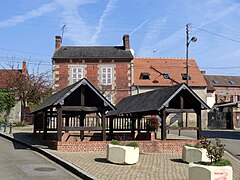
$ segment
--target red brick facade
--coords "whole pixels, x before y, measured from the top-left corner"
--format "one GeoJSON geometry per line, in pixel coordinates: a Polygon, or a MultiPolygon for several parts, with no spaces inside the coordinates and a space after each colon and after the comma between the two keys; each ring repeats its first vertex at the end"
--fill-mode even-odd
{"type": "Polygon", "coordinates": [[[83,46],[61,46],[61,37],[56,35],[56,39],[55,50],[54,55],[52,59],[53,69],[53,85],[54,93],[70,85],[76,81],[80,80],[77,74],[81,74],[81,78],[85,77],[101,92],[114,104],[118,103],[122,98],[130,95],[130,64],[133,59],[130,49],[129,36],[124,34],[123,39],[123,46],[91,46],[87,47],[83,46]],[[107,81],[103,83],[103,78],[107,81]],[[107,80],[111,79],[111,83],[107,80]],[[107,73],[104,75],[102,74],[107,73]]]}
{"type": "Polygon", "coordinates": [[[123,98],[130,95],[130,62],[125,62],[127,61],[120,62],[120,60],[113,60],[110,62],[105,63],[105,61],[103,60],[97,62],[99,63],[87,63],[89,62],[82,63],[81,59],[78,62],[74,63],[70,60],[54,60],[53,63],[54,68],[53,77],[55,81],[54,82],[54,91],[56,92],[62,89],[71,84],[71,73],[70,75],[72,65],[75,66],[79,65],[83,67],[84,67],[84,77],[88,79],[96,88],[102,92],[109,92],[112,96],[112,103],[115,104],[121,100],[123,98]],[[112,67],[112,73],[113,75],[112,80],[113,80],[111,85],[102,85],[101,82],[101,75],[100,68],[105,66],[109,66],[112,67]]]}

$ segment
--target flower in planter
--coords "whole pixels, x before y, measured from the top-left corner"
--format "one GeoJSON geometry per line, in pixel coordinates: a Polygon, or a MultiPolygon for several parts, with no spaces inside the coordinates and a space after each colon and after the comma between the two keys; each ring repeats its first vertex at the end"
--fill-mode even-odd
{"type": "Polygon", "coordinates": [[[157,130],[159,126],[159,122],[157,117],[156,116],[152,116],[152,117],[146,119],[146,126],[147,130],[152,131],[153,131],[157,130]]]}
{"type": "Polygon", "coordinates": [[[134,142],[130,142],[127,144],[122,143],[124,144],[118,143],[120,142],[116,140],[112,140],[110,144],[108,144],[107,151],[107,160],[110,162],[117,164],[136,164],[139,160],[139,150],[138,143],[134,142]]]}
{"type": "Polygon", "coordinates": [[[202,147],[206,149],[207,151],[207,155],[211,162],[205,163],[207,162],[201,163],[201,164],[217,166],[231,166],[231,164],[229,160],[223,160],[222,158],[224,154],[225,149],[225,145],[221,143],[220,139],[216,138],[215,140],[217,141],[214,143],[213,143],[205,138],[201,143],[202,147]]]}
{"type": "Polygon", "coordinates": [[[207,156],[210,160],[210,162],[205,162],[201,161],[197,162],[192,162],[189,164],[188,179],[191,180],[202,180],[202,179],[206,180],[219,179],[232,180],[233,178],[233,172],[230,161],[222,159],[224,152],[224,146],[219,139],[218,140],[217,138],[215,143],[213,143],[205,138],[202,142],[201,140],[201,144],[207,151],[207,156]]]}

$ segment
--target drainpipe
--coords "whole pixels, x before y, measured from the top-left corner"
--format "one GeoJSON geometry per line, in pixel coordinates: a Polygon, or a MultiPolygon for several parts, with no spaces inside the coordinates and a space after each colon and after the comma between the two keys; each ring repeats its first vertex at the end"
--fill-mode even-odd
{"type": "Polygon", "coordinates": [[[138,86],[136,86],[137,92],[138,95],[140,92],[140,87],[138,86]]]}
{"type": "Polygon", "coordinates": [[[131,61],[130,66],[130,95],[134,94],[132,93],[133,89],[133,64],[131,61]]]}

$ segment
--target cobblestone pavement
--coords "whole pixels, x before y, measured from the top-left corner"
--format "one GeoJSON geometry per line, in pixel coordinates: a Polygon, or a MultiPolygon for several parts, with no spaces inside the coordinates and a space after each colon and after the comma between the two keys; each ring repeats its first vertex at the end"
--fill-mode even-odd
{"type": "MultiPolygon", "coordinates": [[[[181,161],[181,153],[141,153],[140,158],[138,163],[134,165],[118,165],[107,162],[106,157],[106,152],[61,152],[49,149],[41,144],[40,140],[33,136],[31,129],[19,128],[21,129],[15,129],[14,132],[13,137],[39,148],[44,148],[48,152],[57,156],[99,179],[105,180],[109,180],[113,179],[116,180],[120,179],[135,180],[152,180],[156,179],[161,180],[186,180],[188,176],[188,164],[181,161]]],[[[240,180],[240,161],[236,158],[230,154],[226,152],[224,157],[230,160],[232,164],[233,168],[233,180],[240,180]]]]}
{"type": "Polygon", "coordinates": [[[149,179],[154,180],[152,179],[180,180],[187,179],[188,168],[188,164],[182,162],[180,158],[181,158],[181,154],[162,154],[158,153],[140,154],[140,158],[138,163],[134,165],[118,165],[110,163],[106,161],[106,153],[102,152],[95,153],[85,153],[87,152],[81,153],[75,153],[55,152],[55,154],[79,167],[88,172],[94,176],[104,180],[107,179],[111,180],[112,179],[133,179],[138,180],[149,179]]]}
{"type": "MultiPolygon", "coordinates": [[[[181,153],[164,154],[166,153],[156,153],[140,154],[140,158],[138,163],[134,165],[118,165],[112,164],[106,161],[106,153],[102,152],[86,152],[82,153],[74,152],[61,152],[53,151],[51,152],[89,173],[98,178],[103,180],[107,179],[111,180],[112,179],[119,180],[123,179],[134,180],[180,180],[186,180],[188,175],[188,164],[181,161],[181,153]]],[[[234,180],[240,180],[240,163],[237,159],[233,158],[230,154],[226,153],[224,158],[228,158],[231,161],[233,166],[234,180]]]]}

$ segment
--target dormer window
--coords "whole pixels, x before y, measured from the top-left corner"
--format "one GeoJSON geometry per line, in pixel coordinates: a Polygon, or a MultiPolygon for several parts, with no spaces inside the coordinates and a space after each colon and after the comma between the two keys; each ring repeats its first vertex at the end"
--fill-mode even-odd
{"type": "Polygon", "coordinates": [[[189,74],[188,77],[186,73],[182,73],[181,76],[182,74],[182,80],[187,80],[187,76],[189,81],[190,79],[191,81],[191,76],[189,74]]]}
{"type": "Polygon", "coordinates": [[[215,84],[216,84],[220,83],[216,80],[213,80],[211,81],[215,84]]]}
{"type": "Polygon", "coordinates": [[[143,72],[140,74],[140,78],[138,79],[146,80],[150,80],[150,74],[147,72],[143,72]]]}
{"type": "Polygon", "coordinates": [[[235,82],[230,80],[229,81],[230,84],[235,84],[235,82]]]}
{"type": "Polygon", "coordinates": [[[170,79],[169,74],[164,73],[163,76],[164,79],[170,79]]]}

